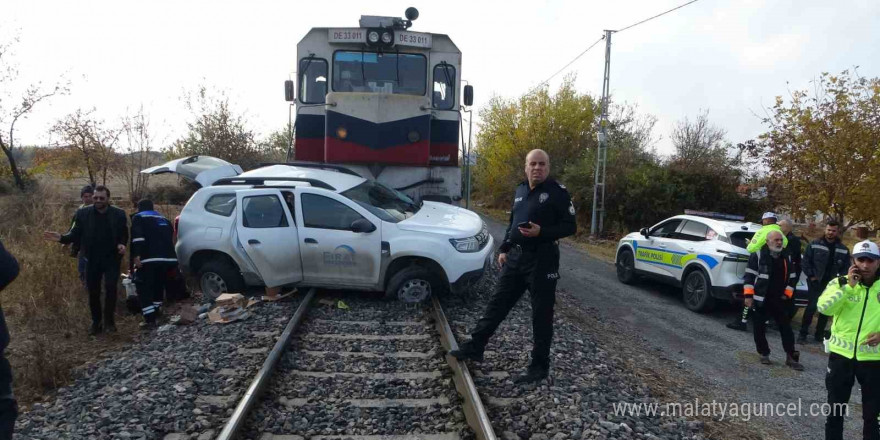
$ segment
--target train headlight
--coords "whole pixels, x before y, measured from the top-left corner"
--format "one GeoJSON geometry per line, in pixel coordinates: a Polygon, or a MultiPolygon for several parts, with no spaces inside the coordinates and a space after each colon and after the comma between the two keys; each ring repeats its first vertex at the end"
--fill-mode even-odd
{"type": "Polygon", "coordinates": [[[370,31],[368,34],[368,41],[373,44],[374,44],[378,43],[380,36],[378,32],[376,31],[370,31]]]}
{"type": "Polygon", "coordinates": [[[340,139],[345,139],[347,136],[347,129],[341,126],[337,128],[336,133],[337,137],[340,139]]]}
{"type": "Polygon", "coordinates": [[[391,43],[393,39],[392,34],[389,32],[384,32],[381,37],[383,43],[387,45],[391,43]]]}
{"type": "Polygon", "coordinates": [[[409,132],[407,137],[408,139],[411,143],[415,143],[419,141],[420,139],[420,133],[414,130],[409,132]]]}

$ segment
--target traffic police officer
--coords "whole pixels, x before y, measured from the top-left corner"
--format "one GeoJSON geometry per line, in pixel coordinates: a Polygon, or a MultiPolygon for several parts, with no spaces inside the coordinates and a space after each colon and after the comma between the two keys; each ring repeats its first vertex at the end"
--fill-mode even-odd
{"type": "Polygon", "coordinates": [[[877,277],[880,264],[880,250],[876,244],[867,240],[856,244],[852,250],[853,263],[846,275],[831,280],[818,300],[817,310],[824,315],[834,317],[826,351],[830,352],[825,380],[830,412],[826,420],[825,435],[826,440],[843,440],[844,417],[855,380],[860,383],[862,399],[863,439],[880,439],[878,420],[880,413],[880,282],[877,277]]]}
{"type": "Polygon", "coordinates": [[[482,361],[485,347],[497,328],[527,289],[530,291],[534,340],[530,366],[525,374],[514,381],[521,383],[538,381],[547,377],[549,370],[549,359],[553,328],[553,311],[555,300],[555,290],[559,275],[559,257],[558,240],[574,234],[576,230],[575,210],[565,187],[548,176],[550,171],[550,159],[545,151],[537,149],[527,153],[525,164],[526,180],[517,186],[509,224],[504,241],[499,249],[498,262],[503,269],[494,294],[472,334],[472,339],[449,353],[460,360],[468,359],[482,361]]]}

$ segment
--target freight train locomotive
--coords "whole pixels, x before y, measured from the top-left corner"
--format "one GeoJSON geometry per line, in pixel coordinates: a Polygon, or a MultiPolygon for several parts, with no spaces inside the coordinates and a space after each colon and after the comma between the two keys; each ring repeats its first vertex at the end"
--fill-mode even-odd
{"type": "Polygon", "coordinates": [[[461,103],[461,52],[447,35],[416,32],[408,30],[419,13],[414,7],[406,10],[406,18],[362,16],[357,28],[312,28],[297,45],[298,64],[295,97],[293,81],[288,81],[285,88],[287,100],[294,102],[296,110],[294,160],[340,165],[405,193],[416,201],[429,200],[457,204],[462,197],[462,173],[459,165],[460,105],[471,105],[473,89],[467,86],[461,103]]]}

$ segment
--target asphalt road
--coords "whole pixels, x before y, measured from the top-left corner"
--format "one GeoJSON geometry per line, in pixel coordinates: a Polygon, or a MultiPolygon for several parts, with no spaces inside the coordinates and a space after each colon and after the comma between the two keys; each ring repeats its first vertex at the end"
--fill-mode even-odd
{"type": "MultiPolygon", "coordinates": [[[[697,314],[686,309],[681,301],[680,289],[671,288],[652,281],[642,281],[633,286],[624,285],[617,280],[614,265],[595,258],[572,246],[563,244],[561,248],[561,262],[559,288],[571,294],[585,306],[596,309],[605,321],[613,323],[619,334],[613,339],[621,344],[647,344],[651,353],[677,361],[678,369],[672,374],[684,374],[711,390],[717,402],[732,405],[753,404],[798,404],[800,415],[753,416],[750,423],[758,422],[793,439],[824,439],[824,415],[813,416],[810,411],[820,411],[827,398],[824,382],[827,358],[820,344],[798,345],[805,371],[797,372],[784,366],[785,356],[778,331],[767,331],[773,366],[760,365],[751,333],[730,330],[724,326],[740,313],[735,307],[723,307],[706,314],[697,314]]],[[[845,429],[845,438],[861,438],[861,420],[860,405],[852,405],[845,429]]],[[[503,239],[505,225],[484,216],[496,241],[503,239]]],[[[854,388],[851,403],[862,402],[857,383],[854,388]]]]}

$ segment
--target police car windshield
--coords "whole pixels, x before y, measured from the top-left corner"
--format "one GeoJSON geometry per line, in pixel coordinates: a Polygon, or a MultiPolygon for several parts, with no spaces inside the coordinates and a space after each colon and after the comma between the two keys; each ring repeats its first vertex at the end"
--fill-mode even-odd
{"type": "Polygon", "coordinates": [[[425,57],[419,54],[358,52],[348,51],[338,51],[334,54],[333,63],[332,86],[334,91],[339,92],[381,93],[414,95],[423,96],[426,92],[427,73],[426,69],[427,61],[425,57]]]}
{"type": "Polygon", "coordinates": [[[368,180],[363,183],[341,193],[343,195],[354,201],[384,221],[395,223],[402,221],[414,215],[420,208],[414,201],[404,194],[400,192],[375,181],[368,180]]]}

